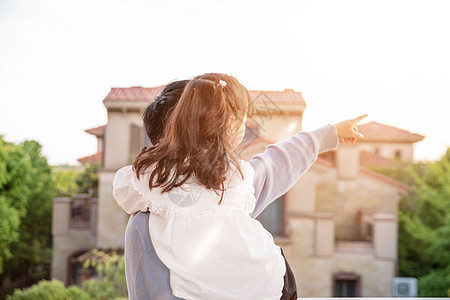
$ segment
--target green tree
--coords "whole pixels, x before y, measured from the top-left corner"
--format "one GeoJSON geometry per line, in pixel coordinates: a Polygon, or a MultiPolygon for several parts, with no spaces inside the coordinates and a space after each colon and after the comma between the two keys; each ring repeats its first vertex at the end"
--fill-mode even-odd
{"type": "Polygon", "coordinates": [[[31,193],[29,186],[32,181],[32,167],[25,151],[19,146],[4,141],[2,136],[0,136],[0,274],[4,273],[4,264],[12,257],[12,253],[10,249],[11,244],[19,240],[19,228],[22,217],[26,214],[29,197],[31,193]]]}
{"type": "Polygon", "coordinates": [[[86,164],[82,172],[77,175],[75,179],[75,181],[78,187],[78,193],[85,193],[93,195],[95,197],[97,197],[98,191],[98,169],[100,166],[99,162],[98,164],[86,164]]]}
{"type": "Polygon", "coordinates": [[[417,179],[423,176],[429,164],[423,162],[413,163],[400,161],[396,161],[395,165],[390,167],[384,167],[374,166],[368,167],[374,171],[386,175],[408,185],[413,186],[417,183],[417,179]]]}
{"type": "Polygon", "coordinates": [[[24,290],[16,289],[13,294],[5,298],[8,300],[74,300],[91,300],[88,294],[79,288],[75,286],[71,286],[67,288],[64,287],[63,283],[57,280],[47,281],[44,280],[24,290]]]}
{"type": "Polygon", "coordinates": [[[446,296],[450,285],[449,279],[450,269],[450,238],[450,147],[444,156],[438,161],[415,169],[410,173],[411,191],[400,203],[399,210],[399,275],[402,276],[419,278],[419,296],[446,296]]]}
{"type": "Polygon", "coordinates": [[[71,197],[78,193],[78,186],[75,181],[75,179],[80,171],[76,168],[72,166],[68,167],[53,167],[52,172],[52,176],[54,185],[56,192],[56,197],[71,197]]]}
{"type": "Polygon", "coordinates": [[[9,226],[4,236],[12,235],[14,238],[7,247],[1,247],[1,252],[9,251],[8,260],[3,261],[3,271],[0,277],[0,283],[6,278],[12,280],[21,279],[22,286],[26,286],[45,278],[49,277],[48,266],[50,265],[52,241],[51,236],[52,203],[55,193],[51,169],[41,151],[41,147],[36,141],[26,141],[18,146],[2,141],[1,153],[14,153],[14,155],[3,155],[0,164],[6,165],[5,172],[0,172],[6,180],[1,186],[0,194],[3,199],[3,206],[0,210],[6,216],[1,218],[0,222],[13,218],[15,227],[9,226]]]}

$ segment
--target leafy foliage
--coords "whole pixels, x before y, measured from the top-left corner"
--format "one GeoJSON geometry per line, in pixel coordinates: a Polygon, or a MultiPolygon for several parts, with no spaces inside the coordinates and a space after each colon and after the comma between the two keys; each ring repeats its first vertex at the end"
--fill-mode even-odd
{"type": "Polygon", "coordinates": [[[90,279],[83,283],[83,288],[93,299],[104,300],[122,298],[127,298],[127,289],[125,275],[125,267],[124,256],[113,253],[112,255],[99,251],[94,251],[94,256],[84,264],[84,267],[95,266],[97,274],[96,278],[90,279]]]}
{"type": "Polygon", "coordinates": [[[94,278],[84,281],[82,288],[72,286],[65,288],[62,282],[56,280],[48,281],[44,280],[24,290],[16,289],[12,295],[7,297],[7,300],[18,300],[45,299],[54,300],[58,299],[67,300],[77,299],[86,300],[94,299],[98,300],[123,299],[127,299],[127,291],[125,275],[125,267],[124,256],[116,253],[109,254],[101,251],[94,250],[90,259],[84,263],[84,268],[95,267],[96,275],[94,278]]]}
{"type": "Polygon", "coordinates": [[[56,197],[71,197],[78,193],[78,186],[75,181],[76,176],[79,174],[79,169],[72,167],[53,167],[52,174],[53,182],[56,192],[56,197]]]}
{"type": "Polygon", "coordinates": [[[450,289],[450,267],[444,270],[433,271],[429,274],[423,277],[419,278],[418,289],[419,287],[419,296],[426,297],[443,297],[448,296],[448,292],[450,289]]]}
{"type": "Polygon", "coordinates": [[[75,181],[78,187],[78,193],[85,193],[93,195],[95,197],[97,197],[98,191],[98,169],[100,166],[99,162],[98,164],[86,164],[84,170],[76,176],[75,181]]]}
{"type": "Polygon", "coordinates": [[[418,179],[424,174],[427,167],[426,163],[421,162],[413,164],[408,162],[396,161],[396,165],[392,167],[382,167],[374,166],[368,167],[374,171],[386,175],[408,185],[415,185],[418,179]]]}
{"type": "Polygon", "coordinates": [[[408,168],[409,178],[405,180],[411,185],[411,192],[400,202],[399,211],[399,276],[419,278],[419,296],[447,296],[447,292],[450,288],[450,241],[450,147],[444,156],[438,161],[433,163],[416,165],[408,168]]]}
{"type": "Polygon", "coordinates": [[[51,222],[52,218],[52,201],[54,197],[71,197],[78,193],[89,193],[95,196],[98,184],[97,165],[87,165],[80,173],[79,168],[69,167],[52,169],[41,152],[41,145],[34,141],[26,141],[20,144],[7,143],[0,135],[0,284],[7,282],[15,282],[9,285],[0,286],[0,298],[4,297],[10,287],[21,287],[28,286],[42,279],[48,279],[52,250],[51,222]]]}
{"type": "Polygon", "coordinates": [[[21,219],[27,212],[27,206],[29,202],[29,198],[31,191],[28,186],[32,183],[32,167],[30,162],[27,158],[27,154],[22,147],[6,142],[0,135],[0,275],[4,270],[4,263],[12,257],[12,253],[10,249],[11,244],[19,240],[19,228],[21,219]]]}
{"type": "Polygon", "coordinates": [[[91,299],[87,293],[83,291],[79,288],[75,286],[71,286],[67,288],[64,287],[63,283],[57,280],[47,281],[44,280],[24,290],[16,289],[13,294],[7,297],[7,300],[35,300],[39,299],[54,300],[89,300],[91,299]]]}
{"type": "Polygon", "coordinates": [[[36,141],[25,141],[22,146],[23,151],[24,151],[31,166],[30,176],[31,180],[27,185],[29,191],[26,216],[22,218],[19,228],[20,236],[19,240],[10,246],[14,254],[14,258],[8,265],[8,270],[13,270],[40,264],[46,259],[51,259],[51,254],[50,250],[52,245],[51,232],[52,198],[54,198],[55,192],[51,174],[51,169],[47,162],[46,158],[41,155],[41,147],[36,141]]]}
{"type": "MultiPolygon", "coordinates": [[[[48,268],[51,257],[51,222],[52,200],[55,195],[55,191],[51,171],[46,159],[41,153],[41,147],[36,141],[26,141],[18,146],[0,139],[0,279],[1,283],[3,280],[21,282],[21,286],[29,285],[49,276],[48,268]]],[[[1,288],[0,297],[7,292],[8,287],[1,288]]]]}

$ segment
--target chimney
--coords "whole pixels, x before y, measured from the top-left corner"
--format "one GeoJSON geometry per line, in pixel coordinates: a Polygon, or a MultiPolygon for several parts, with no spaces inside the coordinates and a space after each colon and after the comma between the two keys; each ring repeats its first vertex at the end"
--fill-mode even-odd
{"type": "Polygon", "coordinates": [[[339,179],[356,179],[359,174],[359,149],[358,144],[339,144],[337,151],[336,157],[337,173],[339,179]]]}

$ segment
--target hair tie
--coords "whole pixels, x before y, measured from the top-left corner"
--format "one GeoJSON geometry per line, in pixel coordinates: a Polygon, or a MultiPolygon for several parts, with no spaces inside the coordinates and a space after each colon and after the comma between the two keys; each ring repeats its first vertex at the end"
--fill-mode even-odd
{"type": "Polygon", "coordinates": [[[222,88],[223,90],[224,86],[225,88],[227,84],[226,81],[222,80],[219,80],[219,84],[222,88]]]}

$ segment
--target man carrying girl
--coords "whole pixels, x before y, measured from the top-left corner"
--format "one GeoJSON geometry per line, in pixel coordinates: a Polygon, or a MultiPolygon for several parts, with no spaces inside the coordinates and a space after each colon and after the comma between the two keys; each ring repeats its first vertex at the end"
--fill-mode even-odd
{"type": "Polygon", "coordinates": [[[276,246],[270,233],[254,218],[275,199],[287,192],[315,161],[319,153],[335,148],[340,137],[346,142],[354,142],[362,136],[357,132],[356,124],[365,116],[332,125],[327,125],[311,132],[301,132],[281,142],[268,146],[265,152],[257,155],[249,162],[238,160],[233,151],[242,140],[246,119],[252,114],[252,103],[248,92],[234,77],[222,74],[213,73],[200,76],[188,82],[178,102],[170,112],[170,118],[163,121],[163,134],[155,144],[138,155],[133,165],[122,168],[118,171],[114,180],[114,196],[121,207],[128,213],[149,211],[148,224],[150,239],[145,242],[153,247],[134,247],[142,241],[133,243],[126,239],[127,282],[131,299],[164,299],[171,292],[174,296],[185,299],[296,299],[295,282],[280,248],[276,246]],[[149,277],[147,282],[142,282],[138,274],[145,273],[146,264],[153,264],[162,280],[157,284],[149,277]],[[195,190],[195,202],[176,201],[174,195],[182,197],[192,196],[195,190]],[[152,285],[158,288],[148,290],[145,296],[145,288],[152,285]],[[144,258],[144,263],[138,267],[139,258],[144,258]],[[147,254],[154,258],[153,262],[148,260],[147,254]]]}

